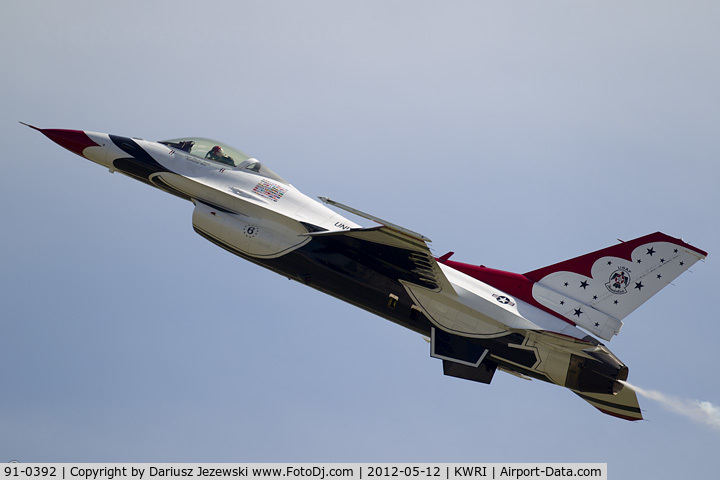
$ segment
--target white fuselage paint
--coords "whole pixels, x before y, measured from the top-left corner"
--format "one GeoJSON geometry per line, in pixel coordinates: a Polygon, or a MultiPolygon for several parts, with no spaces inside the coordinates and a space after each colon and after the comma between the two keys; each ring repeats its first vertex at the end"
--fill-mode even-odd
{"type": "MultiPolygon", "coordinates": [[[[193,225],[223,243],[248,256],[259,258],[276,258],[303,246],[311,240],[301,222],[310,223],[331,231],[345,230],[361,226],[308,197],[291,185],[195,156],[160,143],[138,139],[132,139],[159,164],[170,171],[152,175],[166,184],[192,198],[196,206],[193,215],[193,225]],[[283,189],[282,198],[277,201],[255,194],[254,189],[264,180],[283,189]]],[[[432,322],[439,327],[460,335],[474,337],[494,337],[521,330],[547,331],[578,339],[586,337],[586,333],[572,325],[500,290],[440,263],[439,268],[452,284],[452,290],[438,293],[416,285],[402,282],[409,293],[432,322]]],[[[106,133],[84,132],[100,146],[87,147],[82,153],[85,157],[114,171],[113,160],[129,157],[127,153],[114,144],[106,133]]]]}

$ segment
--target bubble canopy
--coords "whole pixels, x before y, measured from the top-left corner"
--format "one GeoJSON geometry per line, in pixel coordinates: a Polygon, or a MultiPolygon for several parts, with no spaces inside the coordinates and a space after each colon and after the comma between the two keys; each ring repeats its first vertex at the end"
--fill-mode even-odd
{"type": "Polygon", "coordinates": [[[256,174],[287,184],[288,182],[257,160],[237,149],[221,142],[203,137],[188,137],[176,139],[164,140],[158,142],[172,148],[186,152],[196,157],[218,163],[230,168],[247,171],[256,174]]]}

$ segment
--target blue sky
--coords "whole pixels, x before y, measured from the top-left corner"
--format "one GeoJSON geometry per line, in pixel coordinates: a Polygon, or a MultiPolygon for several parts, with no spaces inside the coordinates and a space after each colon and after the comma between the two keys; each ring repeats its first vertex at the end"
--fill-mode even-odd
{"type": "Polygon", "coordinates": [[[282,2],[27,2],[11,1],[0,19],[3,154],[0,184],[6,231],[0,238],[2,325],[0,420],[0,460],[43,461],[608,462],[611,478],[700,476],[714,470],[720,432],[667,411],[651,400],[640,399],[648,421],[631,423],[604,416],[564,389],[498,373],[490,387],[447,377],[420,336],[239,259],[206,242],[191,230],[192,205],[80,159],[16,122],[24,121],[48,128],[82,129],[153,139],[201,136],[219,139],[256,157],[310,196],[324,195],[429,236],[438,255],[453,249],[456,260],[523,272],[658,230],[707,250],[711,255],[626,319],[622,333],[607,345],[629,366],[631,382],[683,398],[720,403],[716,352],[720,193],[719,136],[720,37],[715,26],[720,7],[712,1],[562,2],[282,2]]]}

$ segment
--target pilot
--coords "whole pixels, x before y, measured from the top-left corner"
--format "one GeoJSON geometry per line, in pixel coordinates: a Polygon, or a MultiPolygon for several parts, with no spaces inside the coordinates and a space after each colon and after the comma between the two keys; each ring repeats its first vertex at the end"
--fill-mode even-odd
{"type": "Polygon", "coordinates": [[[220,146],[215,146],[206,154],[206,158],[210,158],[210,159],[234,166],[232,158],[225,154],[220,146]]]}

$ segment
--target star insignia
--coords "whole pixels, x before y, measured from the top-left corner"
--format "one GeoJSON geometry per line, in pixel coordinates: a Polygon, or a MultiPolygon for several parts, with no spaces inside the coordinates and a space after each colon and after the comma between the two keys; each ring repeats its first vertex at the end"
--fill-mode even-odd
{"type": "Polygon", "coordinates": [[[567,282],[565,282],[564,285],[566,287],[570,284],[567,282]]]}
{"type": "Polygon", "coordinates": [[[575,315],[579,317],[583,313],[581,309],[579,307],[578,309],[574,309],[574,314],[572,315],[575,315]]]}
{"type": "Polygon", "coordinates": [[[639,258],[637,261],[638,264],[642,262],[641,258],[640,260],[639,258]]]}
{"type": "Polygon", "coordinates": [[[564,305],[565,301],[564,303],[564,299],[563,301],[560,301],[560,305],[564,305]]]}
{"type": "Polygon", "coordinates": [[[683,266],[684,265],[684,261],[681,261],[680,264],[680,266],[683,266]]]}
{"type": "Polygon", "coordinates": [[[666,262],[665,261],[664,258],[661,258],[660,261],[662,263],[666,262]]]}
{"type": "Polygon", "coordinates": [[[662,276],[663,275],[659,274],[657,276],[658,279],[662,278],[662,276]]]}
{"type": "Polygon", "coordinates": [[[593,298],[593,300],[597,300],[598,296],[596,295],[594,295],[593,298]]]}
{"type": "Polygon", "coordinates": [[[597,322],[595,322],[594,325],[595,327],[599,327],[599,323],[597,322]]]}
{"type": "Polygon", "coordinates": [[[678,249],[674,249],[674,253],[678,253],[678,249]]]}
{"type": "Polygon", "coordinates": [[[636,282],[636,284],[634,288],[637,289],[641,291],[641,289],[645,286],[641,283],[643,282],[636,282]]]}
{"type": "Polygon", "coordinates": [[[608,265],[612,265],[612,261],[608,261],[607,264],[608,265]]]}
{"type": "Polygon", "coordinates": [[[580,285],[583,289],[586,289],[589,285],[587,281],[582,281],[580,285]]]}
{"type": "Polygon", "coordinates": [[[616,304],[618,304],[618,300],[614,300],[614,304],[618,305],[616,304]]]}
{"type": "Polygon", "coordinates": [[[655,252],[654,248],[652,247],[647,249],[647,255],[648,255],[652,256],[655,252]]]}

